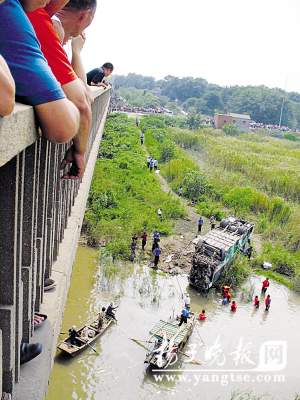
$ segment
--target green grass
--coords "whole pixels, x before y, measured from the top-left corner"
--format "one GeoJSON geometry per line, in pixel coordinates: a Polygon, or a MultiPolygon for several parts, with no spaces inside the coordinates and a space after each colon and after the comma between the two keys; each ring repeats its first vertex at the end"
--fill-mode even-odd
{"type": "Polygon", "coordinates": [[[272,138],[264,134],[241,134],[237,136],[228,136],[222,131],[209,128],[193,131],[169,126],[157,117],[150,117],[143,118],[142,125],[146,133],[146,145],[150,152],[161,161],[161,171],[174,191],[178,191],[179,187],[183,187],[183,196],[195,202],[199,213],[205,216],[216,215],[219,220],[226,215],[233,214],[250,220],[256,224],[255,232],[260,233],[263,244],[263,252],[254,262],[260,266],[264,260],[272,263],[274,276],[277,277],[276,271],[286,268],[292,272],[290,278],[282,277],[282,281],[295,289],[300,290],[300,208],[299,204],[300,194],[300,143],[289,140],[272,138]]]}
{"type": "Polygon", "coordinates": [[[173,222],[184,215],[185,211],[180,201],[170,194],[164,193],[161,188],[157,178],[148,171],[146,164],[146,154],[139,142],[139,131],[136,127],[134,121],[125,115],[117,114],[112,114],[108,118],[96,165],[85,216],[84,229],[89,244],[96,246],[101,244],[106,245],[106,249],[115,257],[128,258],[131,238],[134,233],[141,234],[145,228],[149,234],[156,228],[164,235],[172,234],[173,222]],[[157,208],[162,208],[163,218],[161,222],[157,216],[157,208]]]}
{"type": "Polygon", "coordinates": [[[263,277],[267,277],[281,284],[286,286],[291,289],[293,289],[294,288],[291,279],[282,275],[271,270],[265,270],[261,268],[254,268],[253,270],[256,274],[261,276],[263,277]]]}

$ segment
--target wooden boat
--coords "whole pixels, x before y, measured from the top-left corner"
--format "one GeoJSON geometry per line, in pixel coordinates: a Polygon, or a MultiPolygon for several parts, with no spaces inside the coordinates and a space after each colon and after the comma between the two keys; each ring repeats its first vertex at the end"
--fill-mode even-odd
{"type": "Polygon", "coordinates": [[[98,319],[94,321],[90,324],[88,324],[79,329],[77,332],[79,336],[76,339],[76,344],[71,344],[70,336],[61,343],[56,347],[64,353],[72,357],[77,355],[87,348],[89,348],[108,328],[113,322],[113,319],[105,317],[102,328],[99,332],[97,328],[98,323],[98,319]],[[94,335],[87,340],[80,337],[81,334],[86,326],[94,335]]]}
{"type": "Polygon", "coordinates": [[[196,319],[195,315],[191,313],[187,324],[183,323],[179,328],[178,323],[180,322],[176,319],[169,321],[160,320],[151,330],[150,333],[149,343],[154,340],[154,343],[152,347],[146,355],[145,363],[148,363],[151,368],[160,369],[166,369],[172,362],[176,362],[178,356],[183,349],[192,333],[195,325],[196,319]]]}

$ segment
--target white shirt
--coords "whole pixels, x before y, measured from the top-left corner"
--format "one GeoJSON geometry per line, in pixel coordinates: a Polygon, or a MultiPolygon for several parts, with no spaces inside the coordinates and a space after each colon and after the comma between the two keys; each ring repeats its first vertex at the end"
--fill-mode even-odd
{"type": "Polygon", "coordinates": [[[185,305],[189,306],[191,301],[189,296],[185,296],[184,300],[185,304],[185,305]]]}

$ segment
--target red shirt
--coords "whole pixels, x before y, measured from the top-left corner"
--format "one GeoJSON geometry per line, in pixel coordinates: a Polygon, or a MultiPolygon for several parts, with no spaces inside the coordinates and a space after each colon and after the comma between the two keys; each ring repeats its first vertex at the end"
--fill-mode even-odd
{"type": "Polygon", "coordinates": [[[42,51],[54,75],[61,85],[64,85],[77,79],[77,76],[73,69],[71,64],[69,61],[61,43],[59,37],[54,28],[51,18],[45,9],[41,8],[33,12],[27,13],[27,15],[33,26],[41,46],[42,51]]]}
{"type": "Polygon", "coordinates": [[[226,293],[226,299],[227,297],[228,301],[230,301],[232,297],[232,294],[229,292],[226,293]]]}
{"type": "Polygon", "coordinates": [[[269,286],[270,284],[268,280],[264,280],[263,283],[262,282],[264,288],[270,287],[269,286]]]}
{"type": "Polygon", "coordinates": [[[199,318],[197,318],[201,321],[204,321],[206,319],[206,315],[201,313],[199,314],[199,318]]]}

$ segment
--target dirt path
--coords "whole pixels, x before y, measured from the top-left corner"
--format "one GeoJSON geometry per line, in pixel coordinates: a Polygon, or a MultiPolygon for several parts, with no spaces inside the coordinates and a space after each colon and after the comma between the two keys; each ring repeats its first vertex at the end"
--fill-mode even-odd
{"type": "MultiPolygon", "coordinates": [[[[171,273],[186,273],[190,271],[192,260],[192,256],[195,248],[193,242],[198,237],[197,227],[199,216],[196,211],[195,208],[190,205],[187,200],[179,196],[174,192],[172,190],[163,176],[158,173],[157,172],[157,177],[160,182],[162,190],[167,193],[172,193],[173,196],[178,198],[185,207],[187,212],[187,216],[178,220],[175,225],[173,235],[168,237],[163,237],[161,240],[161,244],[162,254],[159,269],[171,273]]],[[[204,220],[204,224],[202,234],[205,234],[210,229],[209,222],[205,217],[204,220]]]]}

